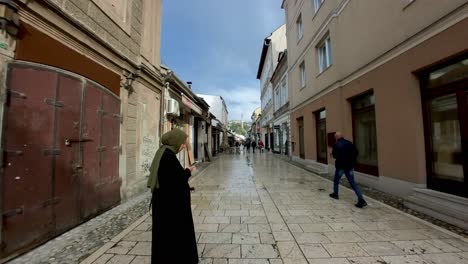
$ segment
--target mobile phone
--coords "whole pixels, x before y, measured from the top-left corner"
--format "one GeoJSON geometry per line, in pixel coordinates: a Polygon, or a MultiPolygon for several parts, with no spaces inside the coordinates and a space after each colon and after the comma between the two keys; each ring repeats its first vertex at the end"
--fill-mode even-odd
{"type": "Polygon", "coordinates": [[[198,164],[199,162],[200,161],[195,161],[190,165],[193,166],[194,166],[198,164]]]}

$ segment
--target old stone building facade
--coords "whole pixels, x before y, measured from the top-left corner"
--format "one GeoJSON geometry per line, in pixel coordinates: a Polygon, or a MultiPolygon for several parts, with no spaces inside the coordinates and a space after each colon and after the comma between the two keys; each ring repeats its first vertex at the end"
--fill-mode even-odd
{"type": "Polygon", "coordinates": [[[164,82],[160,67],[161,0],[43,0],[39,1],[18,0],[1,2],[3,24],[0,33],[0,47],[1,123],[4,128],[1,132],[4,165],[0,183],[2,191],[0,211],[3,215],[0,232],[2,242],[1,257],[13,256],[90,218],[145,190],[149,166],[158,145],[162,128],[160,121],[162,90],[164,82]]]}

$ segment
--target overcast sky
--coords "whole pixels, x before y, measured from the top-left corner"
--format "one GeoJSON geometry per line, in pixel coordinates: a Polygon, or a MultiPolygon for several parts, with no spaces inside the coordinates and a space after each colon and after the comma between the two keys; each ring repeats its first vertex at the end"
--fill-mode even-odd
{"type": "Polygon", "coordinates": [[[245,120],[249,120],[253,110],[260,105],[260,96],[259,83],[256,77],[260,55],[264,38],[284,23],[284,11],[281,7],[281,0],[164,0],[163,5],[162,54],[162,62],[173,70],[183,81],[192,81],[194,93],[221,95],[225,100],[228,107],[230,120],[240,119],[242,112],[245,120]]]}

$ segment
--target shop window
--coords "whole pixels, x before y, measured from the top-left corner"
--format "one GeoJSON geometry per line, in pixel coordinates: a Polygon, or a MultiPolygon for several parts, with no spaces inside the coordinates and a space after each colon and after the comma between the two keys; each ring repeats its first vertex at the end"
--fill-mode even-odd
{"type": "Polygon", "coordinates": [[[432,72],[429,75],[427,88],[434,88],[439,87],[443,85],[468,78],[468,58],[458,62],[432,72]]]}
{"type": "Polygon", "coordinates": [[[375,105],[375,98],[373,92],[351,99],[354,143],[359,152],[357,160],[356,170],[365,173],[378,176],[377,135],[376,128],[375,105]]]}

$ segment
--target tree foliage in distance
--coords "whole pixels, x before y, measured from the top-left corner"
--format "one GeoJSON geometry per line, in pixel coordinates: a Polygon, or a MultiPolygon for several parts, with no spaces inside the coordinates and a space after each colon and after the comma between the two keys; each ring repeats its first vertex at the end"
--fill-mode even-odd
{"type": "Polygon", "coordinates": [[[241,135],[246,136],[249,129],[249,125],[244,123],[244,125],[243,129],[241,123],[237,122],[232,122],[230,123],[229,124],[229,129],[233,131],[235,133],[239,135],[241,135]]]}

